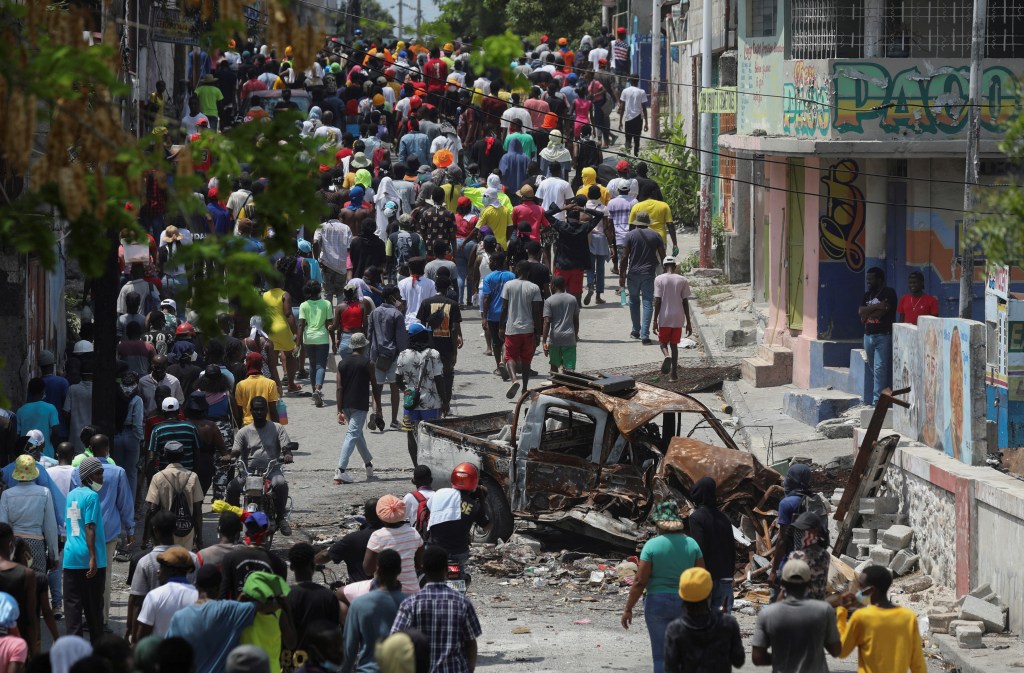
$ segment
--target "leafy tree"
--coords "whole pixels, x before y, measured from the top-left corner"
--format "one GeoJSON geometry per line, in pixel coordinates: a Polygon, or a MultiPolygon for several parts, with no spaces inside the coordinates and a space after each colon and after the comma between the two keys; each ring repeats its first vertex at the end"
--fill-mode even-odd
{"type": "Polygon", "coordinates": [[[687,139],[680,120],[675,120],[664,129],[661,137],[672,144],[658,144],[655,149],[644,150],[643,155],[650,167],[650,177],[658,182],[666,201],[672,212],[674,221],[681,223],[696,223],[699,211],[699,159],[693,151],[686,147],[687,139]]]}
{"type": "Polygon", "coordinates": [[[584,26],[592,25],[596,17],[600,16],[601,0],[578,0],[554,3],[544,0],[509,0],[503,3],[505,16],[509,28],[519,34],[542,32],[552,36],[572,38],[570,44],[576,44],[582,35],[584,26]]]}
{"type": "Polygon", "coordinates": [[[995,214],[982,215],[969,230],[969,240],[983,251],[987,263],[994,266],[1013,265],[1020,266],[1024,257],[1024,192],[1021,188],[1024,184],[1024,117],[1018,117],[1012,124],[1000,145],[1000,150],[1005,154],[1010,170],[997,181],[1015,186],[995,189],[976,188],[979,192],[978,211],[995,214]]]}

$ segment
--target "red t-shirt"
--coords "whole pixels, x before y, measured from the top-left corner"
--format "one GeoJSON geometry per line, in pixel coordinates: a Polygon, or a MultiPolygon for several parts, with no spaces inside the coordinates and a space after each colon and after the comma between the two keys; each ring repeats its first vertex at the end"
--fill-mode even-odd
{"type": "Polygon", "coordinates": [[[909,293],[902,296],[898,304],[897,313],[901,314],[905,323],[916,325],[919,317],[923,315],[938,316],[939,312],[937,298],[931,295],[923,294],[919,297],[915,297],[909,293]]]}
{"type": "Polygon", "coordinates": [[[547,228],[547,220],[544,209],[535,201],[525,201],[514,207],[512,214],[512,222],[517,225],[521,222],[529,222],[531,227],[530,239],[539,242],[542,228],[547,228]]]}
{"type": "Polygon", "coordinates": [[[427,86],[427,90],[432,92],[437,91],[443,91],[445,87],[448,74],[448,66],[441,58],[431,58],[423,65],[423,74],[427,86]]]}

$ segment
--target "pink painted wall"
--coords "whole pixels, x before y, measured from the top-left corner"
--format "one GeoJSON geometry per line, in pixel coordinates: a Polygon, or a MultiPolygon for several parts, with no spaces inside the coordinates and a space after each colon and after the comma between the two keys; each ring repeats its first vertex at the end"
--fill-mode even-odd
{"type": "Polygon", "coordinates": [[[793,383],[804,388],[811,388],[810,355],[810,342],[817,338],[818,316],[819,264],[819,225],[820,207],[818,194],[820,182],[819,160],[814,157],[806,157],[804,169],[804,198],[803,297],[803,330],[790,342],[790,347],[793,352],[793,383]]]}
{"type": "MultiPolygon", "coordinates": [[[[779,189],[767,190],[766,208],[769,225],[767,241],[769,247],[768,278],[769,319],[764,339],[765,344],[784,345],[784,340],[788,335],[786,312],[786,299],[788,294],[787,277],[787,270],[784,264],[786,252],[786,192],[779,189]]],[[[767,157],[779,163],[766,163],[766,178],[770,187],[786,189],[787,185],[784,157],[767,157]]]]}

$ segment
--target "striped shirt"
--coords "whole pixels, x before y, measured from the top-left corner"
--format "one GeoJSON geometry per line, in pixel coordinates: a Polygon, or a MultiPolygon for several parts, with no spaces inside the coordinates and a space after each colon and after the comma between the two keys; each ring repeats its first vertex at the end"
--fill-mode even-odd
{"type": "Polygon", "coordinates": [[[404,521],[402,526],[395,528],[383,527],[373,532],[367,544],[367,549],[377,553],[387,549],[392,549],[400,555],[402,563],[402,570],[399,576],[403,592],[407,594],[414,594],[419,591],[419,583],[417,577],[415,565],[415,556],[418,549],[423,546],[423,541],[418,532],[404,521]]]}
{"type": "Polygon", "coordinates": [[[179,463],[187,470],[193,470],[195,455],[199,453],[200,442],[196,426],[189,422],[173,419],[158,424],[152,429],[146,451],[156,456],[156,469],[159,470],[168,463],[163,456],[163,448],[169,441],[178,441],[184,446],[184,456],[179,460],[173,461],[179,463]]]}

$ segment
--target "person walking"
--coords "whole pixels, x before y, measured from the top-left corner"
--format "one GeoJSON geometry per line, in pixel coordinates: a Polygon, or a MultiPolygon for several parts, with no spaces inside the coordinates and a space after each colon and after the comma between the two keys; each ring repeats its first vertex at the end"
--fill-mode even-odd
{"type": "Polygon", "coordinates": [[[661,367],[661,372],[669,375],[669,381],[678,381],[678,353],[684,325],[687,338],[693,334],[688,300],[692,297],[688,281],[681,275],[676,273],[676,259],[672,256],[666,256],[662,263],[663,273],[657,276],[654,281],[653,329],[658,335],[659,344],[664,360],[661,367]]]}
{"type": "Polygon", "coordinates": [[[503,340],[505,364],[511,384],[506,392],[507,399],[515,399],[520,390],[520,383],[516,374],[521,375],[523,393],[528,388],[533,354],[539,341],[543,325],[543,299],[539,287],[528,280],[531,265],[527,260],[523,260],[516,266],[516,278],[504,284],[502,291],[502,308],[499,323],[499,338],[503,340]]]}
{"type": "Polygon", "coordinates": [[[885,285],[885,273],[880,267],[871,267],[866,273],[867,290],[863,297],[857,314],[864,326],[864,336],[863,340],[867,361],[867,368],[872,373],[873,387],[871,404],[876,405],[883,390],[890,386],[892,371],[892,325],[896,318],[897,298],[895,291],[885,285]]]}
{"type": "Polygon", "coordinates": [[[117,379],[118,388],[115,392],[115,432],[111,452],[111,456],[116,464],[122,466],[125,470],[128,481],[128,489],[133,502],[136,496],[138,471],[137,467],[140,458],[142,442],[144,438],[144,403],[138,386],[139,376],[131,369],[121,369],[117,379]]]}
{"type": "Polygon", "coordinates": [[[805,562],[791,558],[782,569],[781,582],[785,598],[763,607],[759,613],[751,643],[751,661],[756,666],[771,666],[774,673],[825,673],[829,670],[824,653],[837,657],[840,653],[842,644],[837,625],[836,611],[826,602],[806,596],[806,591],[811,579],[811,570],[805,562]]]}
{"type": "Polygon", "coordinates": [[[379,498],[375,510],[382,526],[371,534],[368,540],[363,565],[364,574],[372,578],[376,573],[380,553],[388,549],[394,550],[401,556],[401,570],[398,578],[402,592],[408,596],[416,593],[420,590],[418,578],[422,566],[423,544],[421,536],[408,522],[404,502],[396,496],[388,494],[379,498]]]}
{"type": "Polygon", "coordinates": [[[353,451],[357,449],[364,463],[367,482],[374,479],[372,458],[364,436],[364,432],[371,394],[371,377],[374,367],[365,353],[369,342],[363,333],[354,333],[350,341],[351,355],[339,363],[338,370],[336,400],[338,414],[337,419],[340,425],[348,424],[348,428],[341,447],[338,466],[335,471],[333,481],[334,485],[353,483],[353,478],[347,470],[349,461],[353,451]]]}
{"type": "Polygon", "coordinates": [[[0,522],[9,524],[14,531],[15,538],[25,542],[33,559],[38,560],[43,567],[55,561],[59,550],[57,521],[52,497],[49,489],[34,482],[40,475],[39,466],[30,454],[23,454],[16,459],[12,477],[15,483],[12,487],[5,489],[0,497],[0,522]]]}
{"type": "Polygon", "coordinates": [[[402,557],[393,549],[384,549],[378,556],[376,571],[374,577],[376,588],[352,601],[345,620],[344,639],[344,665],[342,673],[369,670],[376,666],[374,656],[377,643],[388,635],[400,607],[407,595],[401,591],[400,577],[402,568],[402,557]]]}
{"type": "MultiPolygon", "coordinates": [[[[11,527],[5,523],[0,523],[0,591],[12,597],[19,608],[19,614],[16,618],[18,632],[27,643],[30,655],[37,654],[39,641],[38,596],[36,574],[28,567],[15,562],[13,558],[15,547],[15,536],[11,527]]],[[[71,624],[69,619],[69,629],[71,624]]]]}
{"type": "Polygon", "coordinates": [[[330,342],[327,325],[332,316],[332,307],[330,302],[321,298],[321,284],[314,280],[309,280],[304,287],[305,300],[299,307],[298,332],[298,346],[305,347],[309,360],[309,371],[313,390],[312,395],[314,403],[317,407],[323,407],[323,383],[325,378],[330,342]]]}
{"type": "Polygon", "coordinates": [[[653,310],[653,297],[655,272],[659,262],[664,256],[664,244],[660,236],[649,229],[650,217],[646,212],[637,214],[634,229],[627,234],[624,240],[619,268],[619,288],[628,288],[630,314],[632,325],[631,338],[640,339],[645,346],[651,344],[649,333],[653,310]]]}
{"type": "Polygon", "coordinates": [[[404,428],[407,432],[408,450],[414,466],[418,465],[417,456],[416,423],[423,420],[430,421],[449,411],[442,400],[439,392],[443,386],[443,366],[440,355],[436,350],[430,347],[431,330],[418,323],[413,323],[409,328],[408,348],[402,351],[397,360],[397,385],[403,391],[404,421],[404,428]]]}
{"type": "Polygon", "coordinates": [[[716,494],[717,484],[711,477],[703,477],[696,482],[691,490],[691,500],[696,508],[688,519],[690,534],[700,547],[706,568],[711,574],[714,584],[711,600],[712,608],[728,613],[732,611],[734,597],[732,588],[736,556],[732,525],[727,516],[719,509],[716,494]]]}
{"type": "Polygon", "coordinates": [[[722,613],[713,606],[710,599],[714,582],[709,572],[701,567],[694,567],[683,572],[680,577],[678,594],[682,601],[683,608],[680,615],[667,626],[664,644],[665,652],[664,673],[730,673],[735,668],[743,667],[745,656],[738,623],[732,615],[722,613]]]}
{"type": "Polygon", "coordinates": [[[382,393],[384,384],[389,386],[391,409],[391,430],[400,430],[401,426],[398,421],[398,413],[400,406],[400,393],[397,382],[397,359],[406,334],[403,312],[400,308],[402,301],[399,289],[394,284],[383,288],[383,302],[370,313],[367,334],[369,342],[368,356],[373,365],[373,377],[371,381],[373,401],[373,411],[369,416],[370,427],[374,427],[379,431],[383,431],[385,427],[382,409],[382,393]]]}
{"type": "Polygon", "coordinates": [[[103,513],[99,493],[103,485],[104,472],[101,460],[89,456],[78,466],[80,486],[70,491],[66,500],[65,523],[66,539],[63,562],[63,596],[66,620],[66,634],[82,636],[87,626],[91,642],[95,643],[102,637],[105,577],[107,571],[106,538],[103,513]]]}
{"type": "Polygon", "coordinates": [[[603,217],[603,213],[586,208],[587,199],[583,196],[576,196],[569,199],[564,205],[552,204],[546,212],[552,227],[557,233],[554,258],[555,276],[563,276],[566,280],[566,290],[582,305],[585,272],[591,265],[590,240],[591,234],[603,217]],[[559,219],[558,215],[565,215],[564,219],[559,219]]]}
{"type": "MultiPolygon", "coordinates": [[[[649,517],[659,534],[646,542],[641,552],[636,575],[620,620],[623,629],[628,629],[633,619],[633,608],[645,592],[644,614],[651,645],[654,673],[665,673],[665,637],[668,626],[682,611],[684,599],[679,596],[680,576],[689,569],[695,567],[704,568],[704,561],[699,544],[683,532],[683,523],[677,502],[667,500],[655,506],[649,517]]],[[[702,600],[710,596],[710,581],[708,591],[702,600]]]]}
{"type": "Polygon", "coordinates": [[[554,374],[559,372],[560,368],[564,371],[575,371],[577,359],[577,335],[579,331],[579,305],[575,297],[565,291],[566,285],[564,277],[556,276],[550,282],[552,294],[544,301],[542,341],[544,352],[549,358],[550,372],[554,374]]]}
{"type": "Polygon", "coordinates": [[[156,555],[159,565],[158,578],[160,585],[145,596],[136,622],[137,626],[134,638],[135,643],[152,634],[163,637],[169,628],[172,619],[177,612],[196,603],[199,598],[198,590],[187,578],[195,570],[193,556],[181,546],[174,546],[156,555]]]}
{"type": "Polygon", "coordinates": [[[313,248],[315,255],[319,262],[323,278],[324,299],[331,302],[342,298],[348,275],[347,262],[348,252],[353,236],[351,228],[338,219],[339,209],[338,204],[331,204],[329,216],[314,233],[313,248]]]}
{"type": "Polygon", "coordinates": [[[825,520],[817,512],[805,511],[800,514],[792,524],[792,540],[793,548],[788,559],[804,561],[808,566],[811,574],[805,590],[806,597],[810,599],[825,600],[828,594],[828,580],[831,563],[831,555],[829,551],[829,531],[825,520]]]}
{"type": "Polygon", "coordinates": [[[44,400],[46,390],[44,380],[40,378],[34,378],[29,381],[27,389],[27,397],[29,401],[20,407],[16,413],[18,434],[24,436],[32,429],[39,430],[45,438],[43,453],[47,458],[54,458],[56,445],[60,440],[60,421],[57,408],[44,400]]]}
{"type": "Polygon", "coordinates": [[[174,542],[189,550],[200,549],[204,546],[202,540],[202,506],[204,498],[199,480],[198,474],[184,467],[181,462],[184,457],[184,447],[180,442],[170,441],[164,447],[164,456],[167,462],[165,467],[154,475],[150,483],[146,498],[149,507],[145,520],[143,542],[147,542],[153,516],[161,510],[172,512],[177,518],[174,542]]]}
{"type": "Polygon", "coordinates": [[[454,371],[457,360],[458,351],[464,345],[461,327],[462,315],[458,302],[448,296],[453,283],[451,274],[442,269],[435,281],[436,294],[425,299],[421,304],[417,316],[418,321],[431,329],[431,347],[439,353],[442,360],[444,385],[440,391],[443,406],[450,409],[454,388],[454,371]]]}
{"type": "Polygon", "coordinates": [[[627,154],[632,143],[634,156],[639,156],[641,129],[644,134],[648,131],[648,94],[639,87],[639,76],[630,74],[627,79],[627,86],[620,91],[618,107],[619,121],[618,128],[621,132],[625,124],[625,147],[627,154]]]}
{"type": "MultiPolygon", "coordinates": [[[[262,294],[271,321],[268,331],[273,346],[273,350],[270,364],[272,369],[276,369],[279,362],[283,362],[285,376],[282,382],[289,393],[300,393],[302,388],[295,380],[297,365],[296,359],[293,355],[296,346],[295,339],[297,328],[296,320],[292,310],[294,299],[283,287],[273,287],[262,294]]],[[[279,273],[286,277],[293,271],[294,263],[290,257],[285,257],[277,261],[276,267],[279,273]]]]}
{"type": "Polygon", "coordinates": [[[508,381],[508,372],[503,363],[502,355],[504,342],[499,333],[501,316],[503,309],[503,289],[505,284],[515,279],[515,275],[506,269],[506,256],[504,252],[497,252],[489,256],[489,264],[490,272],[482,279],[480,297],[483,330],[490,336],[490,346],[496,365],[495,374],[501,376],[503,380],[508,381]]]}

